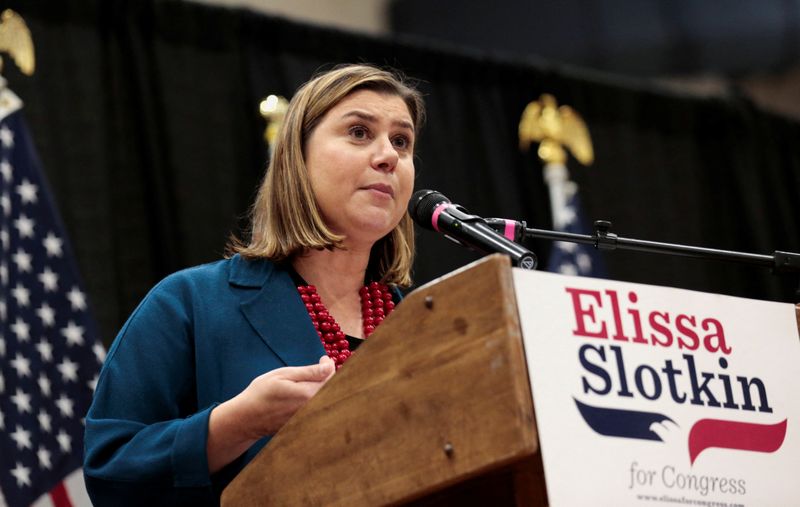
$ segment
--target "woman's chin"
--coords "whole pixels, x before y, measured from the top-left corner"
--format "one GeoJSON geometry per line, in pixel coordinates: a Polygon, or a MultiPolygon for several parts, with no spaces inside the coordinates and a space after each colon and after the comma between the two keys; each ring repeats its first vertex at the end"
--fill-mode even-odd
{"type": "Polygon", "coordinates": [[[373,206],[363,206],[355,210],[345,210],[339,217],[330,217],[328,223],[335,232],[346,237],[348,243],[353,242],[360,244],[376,242],[389,233],[398,225],[403,215],[396,210],[373,206]]]}
{"type": "Polygon", "coordinates": [[[349,231],[345,233],[348,239],[362,243],[374,243],[388,234],[396,227],[397,223],[387,220],[380,220],[364,221],[362,220],[352,226],[349,231]]]}

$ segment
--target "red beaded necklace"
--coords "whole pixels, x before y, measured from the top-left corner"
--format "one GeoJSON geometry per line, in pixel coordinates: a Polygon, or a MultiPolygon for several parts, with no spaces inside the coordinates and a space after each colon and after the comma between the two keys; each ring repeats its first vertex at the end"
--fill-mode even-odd
{"type": "MultiPolygon", "coordinates": [[[[338,370],[351,355],[349,344],[344,333],[332,315],[330,315],[313,285],[299,285],[297,289],[306,308],[328,356],[334,361],[338,370]]],[[[367,338],[393,309],[395,305],[392,299],[392,295],[387,285],[377,282],[372,282],[367,286],[362,287],[359,292],[362,305],[362,317],[364,337],[367,338]]]]}

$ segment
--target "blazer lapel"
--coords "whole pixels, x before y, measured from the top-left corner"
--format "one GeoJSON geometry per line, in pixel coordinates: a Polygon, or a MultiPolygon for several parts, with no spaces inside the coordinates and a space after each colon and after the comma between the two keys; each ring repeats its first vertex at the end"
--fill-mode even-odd
{"type": "Polygon", "coordinates": [[[267,261],[248,261],[237,255],[231,259],[232,265],[229,280],[230,284],[247,290],[242,290],[240,309],[255,331],[265,343],[287,366],[299,366],[317,363],[319,358],[326,353],[288,272],[267,261]]]}

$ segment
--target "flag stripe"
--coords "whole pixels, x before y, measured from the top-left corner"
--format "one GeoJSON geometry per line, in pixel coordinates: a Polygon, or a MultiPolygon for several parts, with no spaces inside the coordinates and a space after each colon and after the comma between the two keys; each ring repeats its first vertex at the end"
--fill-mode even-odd
{"type": "Polygon", "coordinates": [[[66,488],[63,482],[59,483],[50,491],[49,495],[55,507],[72,507],[72,504],[68,496],[66,488]]]}
{"type": "Polygon", "coordinates": [[[91,506],[92,504],[85,486],[84,477],[82,468],[79,468],[66,477],[64,484],[72,504],[77,507],[82,506],[91,506]]]}
{"type": "Polygon", "coordinates": [[[37,499],[30,507],[54,507],[53,500],[48,492],[37,499]]]}

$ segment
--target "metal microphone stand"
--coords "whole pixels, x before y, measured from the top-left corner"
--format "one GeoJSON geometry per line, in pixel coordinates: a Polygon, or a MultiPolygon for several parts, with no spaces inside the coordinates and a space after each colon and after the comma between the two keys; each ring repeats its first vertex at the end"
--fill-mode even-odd
{"type": "MultiPolygon", "coordinates": [[[[612,250],[621,249],[663,254],[670,254],[690,257],[748,264],[771,268],[772,272],[777,274],[792,273],[800,274],[800,253],[780,251],[774,251],[771,255],[740,252],[651,241],[620,237],[616,234],[611,232],[612,222],[603,220],[594,221],[594,231],[592,235],[579,234],[539,229],[528,228],[523,225],[525,238],[536,238],[594,245],[595,249],[606,250],[612,250]]],[[[796,292],[800,297],[800,286],[796,292]]]]}

